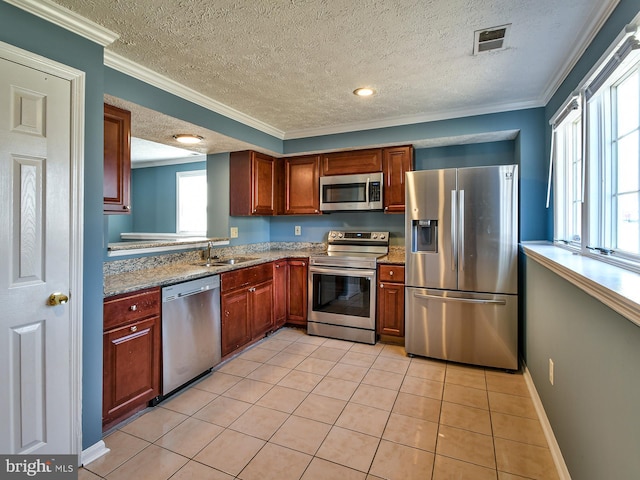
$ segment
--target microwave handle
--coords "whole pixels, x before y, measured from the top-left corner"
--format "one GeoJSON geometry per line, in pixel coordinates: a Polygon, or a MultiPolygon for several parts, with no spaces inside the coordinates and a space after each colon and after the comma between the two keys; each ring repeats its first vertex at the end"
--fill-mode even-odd
{"type": "Polygon", "coordinates": [[[365,197],[367,205],[368,207],[370,204],[370,179],[371,178],[367,177],[366,184],[365,197]]]}

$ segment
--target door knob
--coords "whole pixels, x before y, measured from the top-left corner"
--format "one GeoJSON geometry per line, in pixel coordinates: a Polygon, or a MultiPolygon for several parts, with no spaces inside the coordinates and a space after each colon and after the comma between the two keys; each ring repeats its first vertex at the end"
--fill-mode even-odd
{"type": "Polygon", "coordinates": [[[61,305],[67,303],[69,299],[68,296],[63,294],[59,292],[55,292],[50,295],[48,299],[48,305],[53,306],[61,305]]]}

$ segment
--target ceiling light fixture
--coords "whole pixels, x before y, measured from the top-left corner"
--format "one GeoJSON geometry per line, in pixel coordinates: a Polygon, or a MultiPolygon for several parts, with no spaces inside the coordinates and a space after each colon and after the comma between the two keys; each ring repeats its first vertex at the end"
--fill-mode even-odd
{"type": "Polygon", "coordinates": [[[199,143],[204,139],[202,136],[191,134],[177,134],[172,137],[177,141],[184,144],[195,144],[199,143]]]}
{"type": "Polygon", "coordinates": [[[367,87],[361,87],[353,91],[353,94],[357,96],[364,97],[372,96],[376,93],[374,89],[367,87]]]}

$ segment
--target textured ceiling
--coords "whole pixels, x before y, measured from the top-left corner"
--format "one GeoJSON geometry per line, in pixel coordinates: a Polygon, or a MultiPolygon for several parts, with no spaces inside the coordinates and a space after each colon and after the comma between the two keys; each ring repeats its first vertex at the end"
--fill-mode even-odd
{"type": "Polygon", "coordinates": [[[119,39],[107,49],[282,132],[283,139],[380,125],[409,123],[421,119],[445,118],[544,105],[581,50],[617,0],[545,0],[525,1],[503,0],[245,0],[53,0],[59,4],[119,34],[119,39]],[[507,49],[473,56],[474,31],[510,23],[507,49]],[[377,95],[363,100],[350,92],[361,85],[376,88],[377,95]]]}

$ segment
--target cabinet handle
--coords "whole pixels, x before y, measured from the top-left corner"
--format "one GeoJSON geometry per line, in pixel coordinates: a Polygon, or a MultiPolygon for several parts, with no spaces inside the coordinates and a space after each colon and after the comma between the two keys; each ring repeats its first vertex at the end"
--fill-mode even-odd
{"type": "Polygon", "coordinates": [[[392,272],[391,270],[389,273],[390,276],[393,276],[394,274],[393,270],[392,272]]]}
{"type": "Polygon", "coordinates": [[[278,264],[276,264],[276,268],[280,268],[280,265],[278,264]]]}
{"type": "Polygon", "coordinates": [[[135,326],[130,327],[131,332],[136,332],[138,328],[138,327],[134,325],[135,326]]]}
{"type": "Polygon", "coordinates": [[[382,283],[380,283],[380,288],[384,288],[384,284],[382,283]]]}
{"type": "Polygon", "coordinates": [[[129,205],[124,205],[123,208],[125,210],[130,210],[131,208],[131,206],[129,205]]]}
{"type": "Polygon", "coordinates": [[[135,303],[133,306],[132,304],[129,308],[130,311],[135,311],[133,312],[137,311],[137,306],[135,303]]]}
{"type": "Polygon", "coordinates": [[[225,312],[225,316],[229,317],[227,316],[229,316],[229,312],[227,309],[225,312]]]}
{"type": "Polygon", "coordinates": [[[304,262],[302,262],[302,266],[306,266],[306,263],[304,262]]]}

